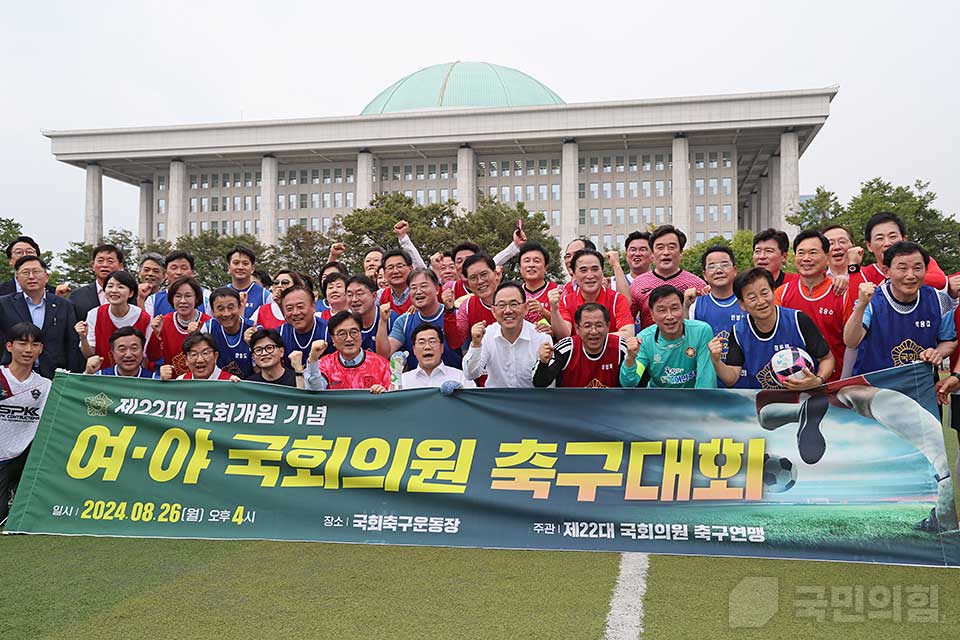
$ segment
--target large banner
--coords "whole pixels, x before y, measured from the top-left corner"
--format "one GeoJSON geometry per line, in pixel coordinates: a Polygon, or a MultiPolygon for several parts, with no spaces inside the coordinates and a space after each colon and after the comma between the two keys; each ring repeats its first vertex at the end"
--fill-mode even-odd
{"type": "Polygon", "coordinates": [[[257,383],[154,381],[58,373],[37,433],[6,532],[220,539],[261,539],[506,548],[553,549],[821,559],[960,567],[956,509],[929,365],[916,364],[839,382],[811,395],[781,391],[568,389],[526,390],[462,390],[446,397],[434,388],[378,395],[348,391],[310,393],[257,383]]]}

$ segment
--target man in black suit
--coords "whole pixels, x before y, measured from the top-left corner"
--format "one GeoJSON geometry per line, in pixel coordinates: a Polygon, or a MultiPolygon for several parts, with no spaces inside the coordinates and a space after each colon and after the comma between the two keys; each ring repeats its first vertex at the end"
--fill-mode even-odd
{"type": "MultiPolygon", "coordinates": [[[[31,237],[22,235],[16,238],[9,243],[6,248],[6,255],[11,268],[13,268],[17,260],[26,255],[38,256],[41,254],[39,246],[31,237]]],[[[18,284],[15,278],[0,283],[0,295],[5,295],[20,291],[18,284]]],[[[48,292],[55,293],[55,289],[47,283],[46,288],[48,292]]]]}
{"type": "MultiPolygon", "coordinates": [[[[22,291],[0,297],[0,333],[4,336],[15,325],[22,322],[30,322],[41,329],[44,347],[34,367],[43,377],[53,378],[56,368],[65,368],[75,372],[83,372],[84,363],[79,347],[79,338],[74,328],[76,321],[74,306],[67,300],[44,290],[48,280],[47,266],[40,257],[27,255],[20,258],[15,264],[15,274],[22,291]]],[[[3,363],[9,363],[10,355],[3,350],[3,363]]],[[[6,343],[5,336],[1,343],[6,343]]]]}
{"type": "Polygon", "coordinates": [[[106,299],[103,293],[103,284],[107,276],[114,271],[124,269],[124,252],[113,244],[100,244],[93,251],[92,269],[95,279],[92,283],[83,286],[70,293],[69,298],[74,307],[76,317],[81,320],[86,320],[88,312],[92,309],[106,303],[106,299]]]}

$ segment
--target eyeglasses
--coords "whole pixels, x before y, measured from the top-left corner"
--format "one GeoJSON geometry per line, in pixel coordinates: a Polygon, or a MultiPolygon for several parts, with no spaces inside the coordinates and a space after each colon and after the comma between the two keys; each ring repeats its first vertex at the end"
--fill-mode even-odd
{"type": "Polygon", "coordinates": [[[34,256],[38,254],[32,249],[13,249],[11,255],[17,257],[22,257],[27,255],[34,256]]]}
{"type": "Polygon", "coordinates": [[[712,263],[708,263],[705,267],[705,271],[725,271],[733,266],[731,262],[727,261],[726,262],[712,263]]]}
{"type": "Polygon", "coordinates": [[[591,324],[583,324],[579,325],[579,329],[583,330],[583,331],[592,333],[595,332],[601,332],[606,333],[609,327],[609,325],[601,323],[595,324],[589,323],[591,324]]]}
{"type": "Polygon", "coordinates": [[[508,309],[512,311],[515,311],[521,308],[525,304],[518,301],[511,301],[509,302],[503,302],[497,303],[493,305],[498,311],[504,311],[508,309]]]}
{"type": "Polygon", "coordinates": [[[25,277],[39,277],[46,272],[41,269],[23,269],[19,271],[18,270],[17,275],[25,277]]]}
{"type": "Polygon", "coordinates": [[[208,348],[201,351],[191,351],[186,354],[186,358],[189,360],[193,360],[206,359],[210,357],[216,352],[212,349],[208,348]]]}
{"type": "Polygon", "coordinates": [[[340,330],[333,333],[334,337],[339,340],[344,340],[348,338],[348,337],[355,338],[359,337],[361,333],[360,329],[355,328],[347,330],[340,330]]]}
{"type": "Polygon", "coordinates": [[[493,272],[488,270],[468,276],[467,280],[471,283],[475,284],[489,279],[493,276],[493,272]]]}
{"type": "Polygon", "coordinates": [[[262,346],[254,347],[252,351],[254,355],[259,356],[272,354],[276,350],[277,346],[273,344],[269,344],[262,346]]]}
{"type": "Polygon", "coordinates": [[[414,344],[420,346],[436,346],[440,344],[440,340],[436,338],[428,338],[424,339],[417,339],[414,344]]]}

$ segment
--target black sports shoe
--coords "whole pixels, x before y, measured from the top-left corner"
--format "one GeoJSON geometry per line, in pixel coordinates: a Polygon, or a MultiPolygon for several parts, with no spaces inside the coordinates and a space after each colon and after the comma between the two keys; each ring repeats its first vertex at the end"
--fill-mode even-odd
{"type": "Polygon", "coordinates": [[[816,395],[810,397],[802,404],[799,417],[799,426],[797,434],[798,447],[801,458],[806,464],[816,464],[825,453],[826,443],[820,429],[821,423],[829,407],[829,401],[825,395],[816,395]]]}
{"type": "Polygon", "coordinates": [[[941,530],[939,520],[936,514],[936,508],[932,508],[929,516],[914,525],[914,529],[927,532],[939,533],[941,530]]]}

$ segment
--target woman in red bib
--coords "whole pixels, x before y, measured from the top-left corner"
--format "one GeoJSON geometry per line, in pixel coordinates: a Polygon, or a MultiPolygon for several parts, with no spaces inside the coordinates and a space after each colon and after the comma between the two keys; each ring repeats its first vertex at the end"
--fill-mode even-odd
{"type": "Polygon", "coordinates": [[[289,269],[281,269],[275,274],[271,290],[273,301],[259,307],[250,318],[253,323],[265,329],[278,329],[285,321],[279,303],[283,291],[292,286],[303,286],[303,281],[299,274],[289,269]]]}
{"type": "Polygon", "coordinates": [[[113,366],[114,362],[111,353],[109,340],[114,331],[122,327],[133,326],[150,338],[150,316],[144,310],[130,303],[137,298],[137,283],[130,273],[118,270],[109,274],[104,282],[104,294],[108,302],[92,309],[88,313],[86,319],[77,323],[75,328],[80,338],[80,348],[85,359],[95,355],[102,357],[101,369],[113,366]]]}
{"type": "Polygon", "coordinates": [[[195,278],[187,276],[176,279],[168,288],[166,294],[169,302],[175,310],[162,316],[155,317],[151,323],[152,335],[147,342],[147,354],[151,361],[162,360],[162,364],[173,366],[175,378],[189,371],[182,347],[184,341],[189,334],[198,330],[211,317],[196,308],[197,302],[202,299],[202,288],[195,278]]]}

